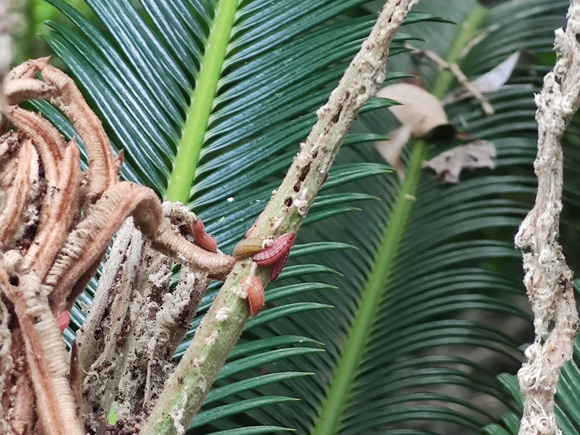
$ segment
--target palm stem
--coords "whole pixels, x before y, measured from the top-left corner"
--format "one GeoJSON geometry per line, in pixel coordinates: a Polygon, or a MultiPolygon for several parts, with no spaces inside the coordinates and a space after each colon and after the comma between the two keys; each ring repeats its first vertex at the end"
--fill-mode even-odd
{"type": "Polygon", "coordinates": [[[414,195],[420,179],[421,165],[427,154],[427,143],[421,142],[416,144],[413,150],[409,165],[409,170],[395,203],[389,224],[385,229],[382,240],[381,248],[376,257],[375,263],[381,267],[375,267],[364,290],[362,299],[357,314],[340,361],[333,377],[335,381],[331,386],[313,435],[332,434],[338,433],[341,422],[341,417],[348,400],[360,362],[367,346],[374,322],[380,307],[380,303],[386,290],[386,284],[394,267],[399,247],[413,203],[409,195],[414,195]]]}
{"type": "MultiPolygon", "coordinates": [[[[477,6],[470,14],[465,21],[461,30],[455,39],[446,58],[447,64],[457,64],[461,58],[465,48],[473,39],[481,27],[483,21],[487,15],[488,10],[481,6],[477,6]]],[[[440,99],[448,92],[452,85],[455,78],[451,71],[444,70],[439,73],[435,82],[432,93],[440,99]]]]}

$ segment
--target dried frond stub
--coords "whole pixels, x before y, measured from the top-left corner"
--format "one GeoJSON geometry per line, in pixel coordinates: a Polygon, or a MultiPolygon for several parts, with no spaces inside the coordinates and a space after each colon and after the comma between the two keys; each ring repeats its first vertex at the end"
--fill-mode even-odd
{"type": "Polygon", "coordinates": [[[241,282],[242,290],[247,294],[247,298],[249,306],[250,315],[253,317],[257,316],[263,306],[265,297],[264,290],[261,280],[257,276],[253,275],[249,275],[242,278],[241,282]]]}
{"type": "MultiPolygon", "coordinates": [[[[16,384],[29,381],[32,388],[0,391],[0,416],[11,413],[11,403],[28,403],[24,423],[37,424],[44,433],[68,435],[85,433],[78,411],[81,407],[80,374],[65,376],[69,365],[61,335],[70,322],[70,307],[95,272],[112,238],[127,218],[132,217],[137,228],[150,241],[151,247],[160,253],[199,272],[196,285],[206,288],[211,278],[223,279],[233,267],[236,258],[218,253],[216,241],[205,231],[202,221],[188,214],[182,225],[188,227],[187,235],[194,235],[196,244],[191,243],[182,232],[174,229],[154,191],[143,186],[119,180],[118,174],[123,157],[115,158],[102,124],[87,104],[72,79],[48,63],[48,57],[29,61],[15,68],[8,74],[2,87],[6,100],[0,143],[0,294],[12,302],[8,313],[18,321],[12,336],[24,336],[10,351],[12,360],[25,359],[28,363],[16,380],[16,384]],[[79,152],[75,139],[68,143],[46,118],[17,106],[23,99],[45,99],[60,109],[72,123],[87,148],[89,171],[81,172],[79,152]]],[[[182,323],[188,326],[195,308],[183,301],[182,323]]],[[[132,323],[116,316],[124,332],[132,323]]],[[[181,301],[193,300],[190,291],[184,292],[181,301]]],[[[123,345],[118,339],[113,341],[116,348],[123,345]]],[[[130,285],[128,292],[124,297],[133,296],[130,285]]],[[[110,310],[118,312],[118,306],[110,310]]]]}
{"type": "Polygon", "coordinates": [[[290,250],[296,238],[296,232],[289,232],[276,239],[272,245],[253,256],[253,260],[260,266],[267,266],[272,265],[285,256],[290,250]]]}
{"type": "Polygon", "coordinates": [[[523,221],[515,238],[516,246],[523,250],[524,281],[534,317],[535,342],[524,352],[528,359],[518,372],[519,385],[524,399],[522,418],[519,430],[519,435],[560,434],[555,413],[555,396],[562,367],[573,355],[579,320],[573,285],[573,272],[568,266],[558,239],[564,180],[564,166],[561,142],[565,129],[580,106],[580,41],[577,34],[580,24],[580,1],[574,0],[570,5],[566,30],[559,29],[555,30],[555,48],[558,58],[553,71],[546,74],[542,91],[534,97],[537,107],[536,118],[538,125],[538,150],[534,165],[538,183],[535,205],[523,221]]]}

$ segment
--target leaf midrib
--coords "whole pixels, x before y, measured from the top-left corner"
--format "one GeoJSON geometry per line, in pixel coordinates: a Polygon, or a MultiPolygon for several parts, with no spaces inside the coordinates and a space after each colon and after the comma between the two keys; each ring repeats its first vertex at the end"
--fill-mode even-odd
{"type": "MultiPolygon", "coordinates": [[[[352,325],[348,333],[347,341],[337,366],[325,401],[322,405],[319,417],[312,432],[313,435],[331,435],[339,433],[342,421],[342,415],[348,403],[361,361],[370,339],[371,332],[383,298],[387,290],[388,281],[394,267],[400,245],[413,204],[413,197],[421,178],[421,166],[427,155],[427,144],[421,141],[415,144],[411,154],[406,176],[393,207],[389,222],[383,233],[380,246],[374,261],[371,274],[363,290],[361,301],[352,325]]],[[[487,8],[476,7],[468,17],[448,53],[447,62],[456,63],[459,59],[463,49],[473,38],[479,29],[487,13],[487,8]]],[[[455,78],[444,71],[438,74],[433,93],[440,100],[450,88],[455,78]]]]}
{"type": "Polygon", "coordinates": [[[208,38],[207,49],[202,61],[199,74],[188,111],[182,137],[179,143],[174,166],[169,178],[169,183],[165,196],[168,201],[177,201],[187,204],[190,198],[190,194],[204,141],[217,90],[218,84],[224,64],[238,6],[238,0],[221,0],[217,7],[215,19],[208,38]]]}

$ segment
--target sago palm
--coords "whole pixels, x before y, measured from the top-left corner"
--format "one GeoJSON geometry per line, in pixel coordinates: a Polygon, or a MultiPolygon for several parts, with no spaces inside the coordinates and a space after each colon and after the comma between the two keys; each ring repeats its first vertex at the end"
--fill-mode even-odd
{"type": "MultiPolygon", "coordinates": [[[[257,318],[250,320],[192,426],[193,433],[247,434],[292,430],[315,435],[377,433],[399,434],[476,433],[507,411],[503,425],[486,426],[489,433],[517,432],[518,398],[512,378],[497,379],[498,370],[517,370],[531,317],[525,306],[520,256],[511,243],[517,227],[530,206],[536,187],[531,165],[536,145],[533,96],[553,62],[553,30],[564,23],[568,1],[518,0],[479,3],[474,0],[423,1],[416,7],[396,39],[388,66],[388,80],[399,80],[410,74],[418,75],[426,89],[440,99],[459,87],[452,74],[412,52],[409,45],[433,52],[450,63],[457,63],[470,80],[491,70],[516,51],[532,53],[532,63],[515,69],[508,82],[487,95],[495,113],[488,116],[472,97],[446,106],[449,121],[465,135],[493,142],[497,152],[494,168],[462,173],[460,183],[446,186],[422,167],[423,162],[460,143],[452,138],[431,142],[419,139],[403,148],[404,178],[390,171],[373,144],[398,125],[387,109],[390,100],[372,99],[345,144],[300,233],[288,267],[266,294],[266,308],[257,318]]],[[[201,217],[228,254],[263,208],[315,120],[315,111],[326,99],[373,24],[380,3],[363,0],[163,0],[86,0],[98,19],[89,21],[63,0],[47,0],[71,21],[68,25],[50,21],[46,41],[71,72],[102,119],[114,146],[126,152],[122,177],[151,187],[164,199],[184,202],[201,217]]],[[[576,123],[565,143],[568,184],[563,242],[570,247],[579,238],[573,211],[579,206],[575,180],[580,169],[575,137],[576,123]]],[[[580,371],[572,362],[563,375],[560,416],[568,434],[580,432],[580,412],[574,402],[580,371]]],[[[72,312],[73,326],[64,336],[71,341],[94,292],[95,280],[72,312]]],[[[35,103],[69,137],[75,133],[62,117],[47,104],[35,103]]],[[[188,337],[192,335],[217,292],[219,285],[210,286],[188,337]]],[[[186,340],[176,353],[178,359],[188,344],[186,340]]]]}

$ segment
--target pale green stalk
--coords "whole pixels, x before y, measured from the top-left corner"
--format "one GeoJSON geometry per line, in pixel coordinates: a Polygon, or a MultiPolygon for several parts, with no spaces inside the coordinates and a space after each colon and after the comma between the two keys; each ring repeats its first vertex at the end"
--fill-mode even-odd
{"type": "Polygon", "coordinates": [[[194,180],[196,170],[208,125],[209,118],[212,112],[215,97],[224,62],[236,12],[238,8],[238,0],[221,0],[218,6],[214,23],[207,45],[207,51],[204,56],[199,74],[193,94],[184,129],[182,138],[178,147],[175,164],[171,174],[165,198],[170,201],[177,201],[187,204],[190,199],[190,193],[194,180]]]}

